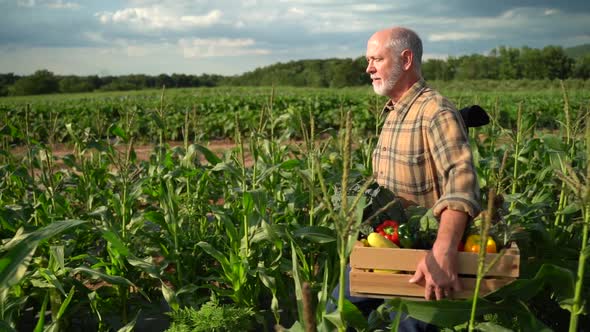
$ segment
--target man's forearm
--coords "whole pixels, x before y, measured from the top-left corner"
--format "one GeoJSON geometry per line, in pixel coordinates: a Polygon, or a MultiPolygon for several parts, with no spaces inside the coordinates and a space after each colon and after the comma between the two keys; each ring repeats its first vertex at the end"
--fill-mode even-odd
{"type": "Polygon", "coordinates": [[[436,250],[440,252],[445,252],[456,251],[463,235],[468,219],[467,213],[460,211],[446,209],[441,213],[441,217],[437,237],[433,246],[433,250],[436,250]]]}

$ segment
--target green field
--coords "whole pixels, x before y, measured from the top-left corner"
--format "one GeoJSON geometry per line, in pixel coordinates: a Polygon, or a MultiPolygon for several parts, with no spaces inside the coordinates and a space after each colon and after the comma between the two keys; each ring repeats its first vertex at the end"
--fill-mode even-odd
{"type": "MultiPolygon", "coordinates": [[[[297,136],[301,128],[296,116],[314,117],[318,131],[339,129],[341,114],[348,111],[353,112],[354,128],[369,133],[375,133],[376,118],[386,100],[375,95],[370,88],[325,89],[315,88],[264,88],[223,87],[217,88],[158,90],[86,94],[77,94],[0,98],[0,115],[3,123],[19,127],[21,119],[28,118],[31,138],[41,142],[60,143],[68,140],[68,134],[64,129],[67,123],[73,123],[72,130],[77,135],[81,135],[86,128],[99,137],[106,138],[110,127],[117,126],[125,129],[127,134],[142,142],[159,142],[161,134],[167,140],[183,140],[185,130],[189,140],[207,141],[211,139],[233,137],[238,116],[241,132],[246,133],[257,129],[262,119],[269,119],[268,115],[271,110],[281,134],[297,136]]],[[[493,81],[449,82],[434,82],[433,85],[441,90],[460,108],[474,104],[479,104],[495,116],[499,124],[507,128],[513,128],[519,106],[527,116],[536,116],[538,126],[551,129],[560,128],[556,120],[563,118],[564,100],[566,95],[568,106],[574,114],[587,110],[590,97],[590,89],[585,81],[571,80],[561,85],[559,81],[507,81],[503,84],[493,81]]]]}
{"type": "MultiPolygon", "coordinates": [[[[588,233],[590,213],[589,125],[590,93],[587,81],[475,81],[471,82],[434,82],[459,108],[475,104],[485,107],[493,121],[487,126],[469,130],[485,208],[491,190],[504,198],[489,214],[498,216],[488,231],[501,248],[515,241],[521,250],[520,278],[514,283],[478,300],[426,302],[395,299],[366,321],[353,306],[341,302],[337,314],[325,314],[326,304],[349,254],[348,245],[357,238],[366,197],[361,193],[372,172],[371,156],[380,122],[379,114],[386,100],[375,96],[370,88],[328,89],[286,88],[211,88],[0,98],[0,330],[101,331],[160,329],[174,331],[273,331],[276,324],[297,332],[316,324],[318,332],[351,326],[364,331],[393,323],[380,314],[394,308],[447,329],[538,331],[576,331],[577,326],[590,326],[583,302],[590,297],[588,233]],[[236,145],[219,156],[207,148],[208,141],[224,138],[236,145]],[[149,158],[137,158],[134,147],[140,143],[154,146],[149,158]],[[57,157],[52,149],[55,143],[65,143],[71,153],[57,157]],[[173,148],[169,141],[184,142],[173,148]]],[[[477,232],[487,224],[481,219],[468,232],[477,232]]],[[[420,231],[432,230],[432,224],[422,222],[420,231]]]]}

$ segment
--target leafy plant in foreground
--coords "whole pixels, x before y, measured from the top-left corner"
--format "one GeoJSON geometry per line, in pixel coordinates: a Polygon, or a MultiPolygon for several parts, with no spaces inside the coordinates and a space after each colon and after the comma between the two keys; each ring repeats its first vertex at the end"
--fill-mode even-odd
{"type": "Polygon", "coordinates": [[[248,331],[252,326],[252,320],[254,313],[251,309],[240,307],[235,304],[221,304],[214,300],[211,300],[204,304],[197,310],[191,307],[188,307],[173,311],[170,314],[172,321],[170,328],[165,332],[221,332],[248,331]]]}

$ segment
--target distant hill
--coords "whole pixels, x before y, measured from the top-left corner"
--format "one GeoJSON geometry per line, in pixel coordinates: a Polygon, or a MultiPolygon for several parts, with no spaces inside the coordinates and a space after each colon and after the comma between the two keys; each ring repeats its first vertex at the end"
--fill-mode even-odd
{"type": "Polygon", "coordinates": [[[590,55],[590,44],[582,44],[584,45],[580,45],[564,49],[565,53],[570,57],[576,59],[580,58],[586,55],[590,55]]]}

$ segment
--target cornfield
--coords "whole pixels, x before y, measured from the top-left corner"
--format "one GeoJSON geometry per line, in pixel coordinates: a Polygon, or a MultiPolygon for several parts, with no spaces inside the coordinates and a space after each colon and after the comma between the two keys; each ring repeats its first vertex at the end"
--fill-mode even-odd
{"type": "Polygon", "coordinates": [[[71,95],[0,100],[0,329],[8,331],[123,331],[139,330],[200,331],[250,330],[329,331],[350,326],[359,330],[396,329],[396,322],[388,321],[387,310],[401,311],[449,330],[459,330],[578,331],[590,327],[584,300],[590,298],[588,232],[590,220],[590,130],[588,124],[590,92],[568,88],[567,82],[556,83],[556,88],[542,91],[497,92],[441,89],[459,108],[474,104],[484,106],[492,120],[489,125],[469,131],[485,207],[491,190],[505,199],[495,212],[502,217],[490,230],[500,244],[517,242],[521,253],[520,279],[485,297],[476,300],[424,302],[393,298],[366,320],[350,302],[338,303],[338,311],[327,313],[331,292],[338,285],[352,241],[356,241],[364,201],[362,195],[372,173],[371,156],[379,130],[384,100],[367,89],[222,88],[149,91],[130,94],[71,95]],[[213,152],[208,142],[219,139],[230,140],[234,145],[222,153],[213,152]],[[135,148],[141,144],[153,147],[147,158],[139,158],[135,148]],[[56,154],[58,145],[68,152],[56,154]]]}

